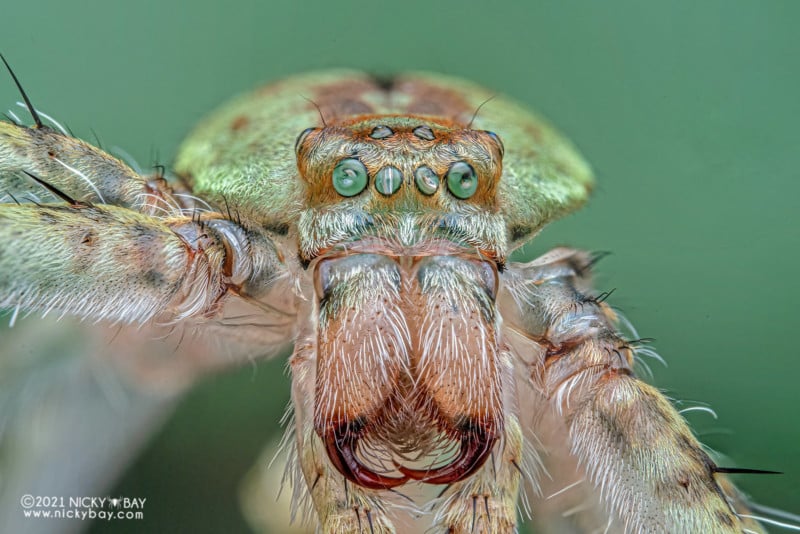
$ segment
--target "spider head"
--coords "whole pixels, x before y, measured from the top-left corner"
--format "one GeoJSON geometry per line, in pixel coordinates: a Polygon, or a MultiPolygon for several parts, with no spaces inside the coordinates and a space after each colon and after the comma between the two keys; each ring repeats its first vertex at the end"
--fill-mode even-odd
{"type": "Polygon", "coordinates": [[[502,167],[503,146],[498,136],[491,132],[465,128],[450,122],[423,116],[403,115],[367,115],[319,128],[309,128],[300,134],[296,143],[297,165],[306,185],[306,195],[309,205],[319,207],[348,202],[362,206],[366,211],[402,211],[452,212],[462,206],[494,211],[496,207],[496,194],[502,167]]]}

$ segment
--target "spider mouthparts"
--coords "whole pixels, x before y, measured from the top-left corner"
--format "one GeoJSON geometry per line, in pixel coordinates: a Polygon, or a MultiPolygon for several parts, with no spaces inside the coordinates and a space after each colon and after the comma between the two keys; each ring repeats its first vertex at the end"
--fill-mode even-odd
{"type": "Polygon", "coordinates": [[[387,489],[401,485],[408,481],[409,477],[390,477],[376,473],[362,463],[356,456],[356,449],[360,436],[348,429],[348,425],[341,425],[326,433],[323,438],[326,446],[327,453],[331,461],[338,471],[350,481],[362,487],[370,489],[387,489]]]}
{"type": "Polygon", "coordinates": [[[483,465],[489,456],[497,438],[497,434],[488,432],[481,427],[463,433],[461,440],[461,445],[458,456],[450,463],[440,467],[427,469],[413,469],[397,464],[396,468],[407,478],[431,484],[448,484],[460,481],[470,476],[483,465]]]}

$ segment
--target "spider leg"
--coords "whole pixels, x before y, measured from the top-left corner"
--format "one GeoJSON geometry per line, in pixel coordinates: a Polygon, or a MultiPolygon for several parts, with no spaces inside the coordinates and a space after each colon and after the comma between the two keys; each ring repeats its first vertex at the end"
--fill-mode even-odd
{"type": "Polygon", "coordinates": [[[168,184],[163,166],[155,165],[153,176],[144,176],[134,162],[135,172],[128,164],[98,148],[74,137],[54,119],[35,109],[19,80],[3,57],[2,61],[21,94],[24,104],[34,121],[33,127],[25,126],[13,112],[6,114],[7,122],[0,121],[0,202],[40,202],[41,188],[34,182],[38,182],[57,198],[74,198],[80,201],[120,206],[151,215],[179,215],[191,211],[214,211],[206,202],[192,195],[183,178],[172,176],[168,184]],[[45,117],[52,126],[44,123],[41,117],[45,117]]]}
{"type": "Polygon", "coordinates": [[[160,173],[147,177],[140,175],[119,159],[83,141],[46,126],[29,127],[0,121],[0,199],[5,202],[39,199],[43,190],[28,177],[33,175],[73,198],[85,202],[114,205],[153,215],[180,215],[183,206],[181,197],[173,195],[172,189],[160,173]]]}
{"type": "Polygon", "coordinates": [[[607,515],[602,523],[589,526],[615,532],[722,532],[763,531],[751,519],[741,517],[741,502],[735,502],[728,481],[718,470],[674,407],[657,389],[639,380],[633,372],[634,351],[616,329],[617,315],[600,299],[592,299],[589,277],[591,258],[586,252],[558,248],[530,264],[510,264],[502,309],[509,338],[516,352],[525,360],[523,382],[539,402],[528,421],[536,435],[561,437],[560,449],[568,451],[567,460],[573,462],[572,479],[563,480],[563,488],[552,497],[580,496],[568,510],[561,509],[561,517],[574,528],[587,528],[579,517],[582,512],[607,515]]]}
{"type": "Polygon", "coordinates": [[[0,298],[0,307],[72,314],[91,319],[143,324],[156,316],[175,322],[192,317],[206,320],[218,315],[228,295],[237,295],[253,301],[264,296],[277,279],[287,271],[274,239],[265,229],[245,227],[218,212],[186,210],[161,176],[151,179],[139,175],[121,161],[84,142],[38,122],[33,128],[0,121],[0,298]]]}
{"type": "Polygon", "coordinates": [[[162,313],[172,320],[213,316],[218,310],[224,297],[231,292],[262,291],[258,285],[265,281],[264,273],[254,269],[253,265],[267,266],[275,272],[281,269],[281,263],[272,248],[251,246],[255,239],[243,232],[232,232],[235,223],[221,219],[194,220],[187,217],[160,219],[115,206],[40,204],[0,204],[0,307],[47,312],[53,310],[96,320],[144,323],[162,313]]]}
{"type": "Polygon", "coordinates": [[[43,484],[61,481],[75,492],[87,494],[107,483],[109,470],[119,468],[119,450],[133,451],[143,436],[152,430],[179,395],[201,375],[250,361],[253,354],[275,353],[294,338],[293,317],[264,318],[266,305],[290,310],[291,291],[275,291],[275,287],[288,280],[288,268],[271,233],[254,225],[251,229],[220,213],[186,210],[162,178],[144,178],[101,150],[45,126],[29,128],[0,121],[0,309],[12,310],[12,320],[31,312],[60,316],[65,315],[120,324],[88,327],[78,336],[56,336],[56,324],[35,323],[42,331],[32,335],[28,324],[18,325],[11,334],[51,340],[80,339],[86,350],[67,351],[57,342],[58,358],[36,358],[9,339],[0,357],[0,367],[25,369],[25,374],[4,372],[0,416],[1,463],[16,466],[0,493],[0,510],[16,510],[20,492],[37,479],[43,484]],[[182,351],[175,357],[175,344],[153,339],[178,325],[213,332],[214,336],[175,336],[182,351]],[[56,424],[47,424],[46,448],[37,445],[42,437],[30,431],[34,415],[44,413],[56,424]],[[245,316],[228,318],[235,307],[244,307],[245,316]],[[125,394],[126,402],[114,404],[107,398],[125,394]],[[97,376],[107,376],[110,385],[97,386],[97,376]],[[91,457],[90,463],[75,464],[75,457],[91,457]],[[43,476],[45,462],[52,465],[43,476]],[[96,440],[101,433],[110,439],[96,440]]]}

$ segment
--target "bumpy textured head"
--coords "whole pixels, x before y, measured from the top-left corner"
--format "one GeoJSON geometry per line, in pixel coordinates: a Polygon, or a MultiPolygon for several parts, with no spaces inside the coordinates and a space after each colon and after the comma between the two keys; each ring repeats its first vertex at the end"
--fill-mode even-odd
{"type": "Polygon", "coordinates": [[[592,186],[592,176],[587,164],[565,139],[543,121],[518,104],[466,81],[436,75],[408,73],[384,81],[354,71],[331,71],[288,78],[230,103],[197,128],[181,149],[176,166],[197,194],[221,204],[236,201],[235,209],[268,228],[301,236],[300,253],[307,260],[356,236],[391,235],[408,246],[436,236],[402,228],[439,226],[438,234],[502,260],[508,251],[530,239],[546,223],[584,203],[592,186]]]}
{"type": "Polygon", "coordinates": [[[380,240],[392,255],[416,255],[423,249],[429,250],[440,242],[456,243],[465,247],[481,250],[487,257],[500,258],[504,257],[505,224],[498,210],[497,190],[502,170],[502,144],[496,134],[461,127],[449,120],[410,115],[402,116],[368,115],[304,131],[296,143],[297,164],[304,184],[304,209],[301,218],[301,252],[309,261],[325,250],[341,244],[341,228],[347,228],[346,244],[371,238],[380,240]]]}
{"type": "Polygon", "coordinates": [[[297,162],[300,173],[306,183],[306,205],[320,208],[329,207],[351,197],[362,195],[361,206],[368,212],[419,212],[452,213],[459,203],[465,202],[477,208],[493,212],[497,210],[497,188],[501,175],[503,146],[497,135],[490,132],[462,128],[450,121],[436,120],[423,116],[377,116],[361,117],[331,126],[306,130],[297,140],[297,162]]]}

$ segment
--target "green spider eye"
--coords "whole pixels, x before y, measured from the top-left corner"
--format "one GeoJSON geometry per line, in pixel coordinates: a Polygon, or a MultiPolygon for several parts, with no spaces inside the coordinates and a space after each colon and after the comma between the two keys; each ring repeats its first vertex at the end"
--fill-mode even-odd
{"type": "Polygon", "coordinates": [[[367,169],[358,159],[352,158],[341,160],[333,170],[332,178],[334,189],[341,195],[347,197],[351,197],[358,194],[366,188],[368,177],[367,169]]]}
{"type": "Polygon", "coordinates": [[[426,166],[419,166],[415,172],[415,181],[418,188],[422,193],[429,196],[434,194],[438,188],[439,184],[439,178],[431,168],[426,166]]]}
{"type": "Polygon", "coordinates": [[[446,175],[447,183],[448,188],[453,195],[460,199],[468,199],[474,194],[477,188],[478,182],[477,176],[473,168],[467,163],[463,161],[458,161],[451,165],[446,175]]]}
{"type": "Polygon", "coordinates": [[[395,167],[387,166],[378,171],[375,178],[375,187],[383,196],[389,196],[395,193],[401,186],[403,179],[403,175],[401,171],[395,167]]]}

